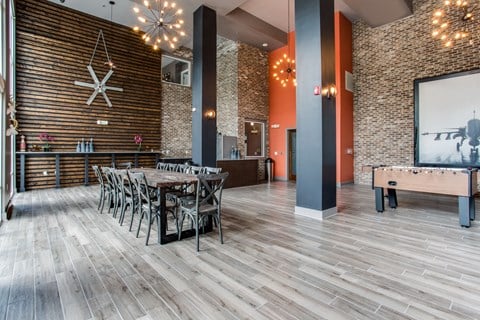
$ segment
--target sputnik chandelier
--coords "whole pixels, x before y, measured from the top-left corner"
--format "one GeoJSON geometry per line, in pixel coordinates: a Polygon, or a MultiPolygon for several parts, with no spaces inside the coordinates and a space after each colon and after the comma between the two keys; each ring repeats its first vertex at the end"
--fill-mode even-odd
{"type": "Polygon", "coordinates": [[[469,43],[473,45],[473,41],[470,36],[475,32],[479,32],[478,27],[475,22],[479,14],[479,8],[480,2],[477,0],[473,1],[459,0],[444,0],[442,8],[434,11],[431,22],[433,28],[432,33],[432,37],[440,40],[445,47],[450,47],[459,42],[470,38],[469,43]]]}
{"type": "Polygon", "coordinates": [[[153,0],[151,5],[149,1],[145,0],[144,5],[147,10],[143,13],[139,7],[134,7],[134,11],[137,15],[138,22],[141,22],[142,26],[134,26],[134,31],[142,30],[145,32],[142,37],[146,44],[152,45],[154,50],[159,50],[161,43],[166,43],[172,49],[174,49],[181,36],[185,36],[185,33],[182,29],[184,21],[181,17],[183,10],[177,7],[177,3],[173,2],[157,0],[153,0]]]}
{"type": "Polygon", "coordinates": [[[297,85],[296,78],[295,60],[289,57],[289,54],[291,57],[290,48],[289,37],[290,29],[290,0],[287,3],[288,7],[287,12],[288,16],[287,39],[287,47],[288,55],[283,53],[283,57],[276,61],[273,66],[273,78],[281,83],[282,87],[286,87],[290,82],[295,86],[297,85]]]}
{"type": "Polygon", "coordinates": [[[278,60],[273,66],[274,71],[273,76],[276,80],[280,81],[281,85],[284,87],[286,87],[290,81],[296,87],[296,77],[295,60],[291,59],[287,54],[284,54],[283,57],[278,60]]]}

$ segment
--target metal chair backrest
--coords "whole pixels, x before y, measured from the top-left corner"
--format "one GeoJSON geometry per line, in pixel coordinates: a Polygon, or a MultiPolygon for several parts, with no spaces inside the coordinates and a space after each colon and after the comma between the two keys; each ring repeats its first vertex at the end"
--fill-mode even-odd
{"type": "Polygon", "coordinates": [[[177,172],[186,173],[187,173],[190,167],[189,165],[183,164],[178,164],[176,170],[177,172]]]}
{"type": "Polygon", "coordinates": [[[167,170],[168,164],[163,162],[158,162],[156,166],[156,169],[161,170],[167,170]]]}
{"type": "Polygon", "coordinates": [[[99,183],[102,188],[104,185],[104,180],[103,175],[101,171],[97,165],[92,165],[92,167],[99,183]]]}
{"type": "Polygon", "coordinates": [[[190,166],[189,169],[188,173],[196,175],[204,173],[204,167],[198,166],[190,166]]]}
{"type": "Polygon", "coordinates": [[[151,204],[151,200],[147,181],[144,173],[142,172],[129,172],[130,177],[132,182],[136,189],[141,203],[145,203],[149,205],[151,204]]]}
{"type": "Polygon", "coordinates": [[[225,171],[224,173],[214,174],[198,174],[197,177],[198,178],[196,194],[196,208],[197,212],[201,212],[203,207],[211,207],[212,205],[219,211],[216,213],[220,214],[221,200],[223,189],[225,182],[228,177],[229,173],[225,171]]]}
{"type": "Polygon", "coordinates": [[[177,164],[173,163],[167,163],[167,165],[166,170],[169,171],[176,171],[177,169],[177,164]]]}
{"type": "Polygon", "coordinates": [[[204,173],[211,174],[216,174],[221,173],[222,169],[223,168],[209,167],[204,167],[204,173]]]}
{"type": "Polygon", "coordinates": [[[111,169],[112,175],[113,173],[114,183],[115,183],[117,192],[118,192],[122,199],[124,199],[126,195],[124,181],[124,175],[126,174],[126,170],[111,169]]]}
{"type": "Polygon", "coordinates": [[[102,171],[104,176],[105,176],[107,184],[106,182],[106,184],[108,188],[113,191],[116,190],[116,184],[113,176],[112,169],[113,168],[107,167],[102,167],[102,171]]]}

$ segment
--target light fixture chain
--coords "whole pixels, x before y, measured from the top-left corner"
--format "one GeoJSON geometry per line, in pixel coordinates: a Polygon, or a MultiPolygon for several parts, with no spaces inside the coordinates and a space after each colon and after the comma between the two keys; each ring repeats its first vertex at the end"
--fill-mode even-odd
{"type": "Polygon", "coordinates": [[[95,56],[99,41],[100,41],[100,37],[102,40],[102,44],[103,42],[105,52],[107,59],[108,63],[109,62],[111,61],[109,56],[105,40],[103,35],[103,31],[100,29],[95,46],[90,60],[89,65],[92,65],[92,62],[95,56]]]}

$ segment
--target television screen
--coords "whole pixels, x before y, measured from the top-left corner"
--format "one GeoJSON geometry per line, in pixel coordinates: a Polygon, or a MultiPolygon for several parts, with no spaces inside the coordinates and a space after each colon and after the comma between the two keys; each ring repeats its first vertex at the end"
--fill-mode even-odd
{"type": "Polygon", "coordinates": [[[414,80],[415,114],[415,166],[456,167],[480,167],[479,155],[480,135],[480,69],[428,78],[414,80]]]}

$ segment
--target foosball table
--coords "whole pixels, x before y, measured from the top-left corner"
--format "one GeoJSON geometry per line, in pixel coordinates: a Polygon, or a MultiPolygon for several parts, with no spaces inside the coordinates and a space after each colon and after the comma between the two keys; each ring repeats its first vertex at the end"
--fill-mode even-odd
{"type": "Polygon", "coordinates": [[[396,190],[414,191],[458,196],[458,200],[459,222],[462,227],[470,227],[470,221],[475,220],[475,205],[474,196],[478,192],[477,177],[477,169],[419,167],[386,166],[379,166],[372,169],[373,178],[372,185],[375,191],[375,202],[377,212],[384,212],[384,207],[385,189],[390,208],[397,208],[397,201],[396,190]]]}

